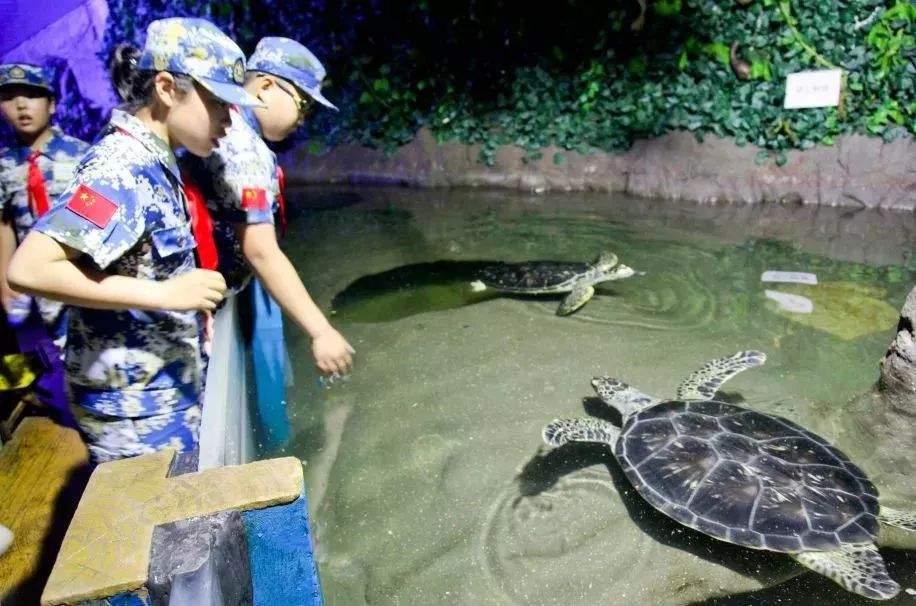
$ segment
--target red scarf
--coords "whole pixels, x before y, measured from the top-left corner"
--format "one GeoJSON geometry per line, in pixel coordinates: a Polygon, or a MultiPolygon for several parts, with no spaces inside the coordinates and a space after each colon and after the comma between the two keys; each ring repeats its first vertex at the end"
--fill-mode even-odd
{"type": "Polygon", "coordinates": [[[33,215],[36,219],[47,213],[50,207],[46,188],[43,175],[38,165],[38,159],[41,154],[39,151],[31,151],[27,159],[28,163],[28,168],[27,187],[29,203],[33,215]]]}
{"type": "Polygon", "coordinates": [[[277,164],[276,176],[279,184],[278,193],[278,206],[280,225],[280,232],[281,236],[285,235],[287,226],[285,200],[284,196],[285,186],[285,177],[284,172],[281,166],[277,164]]]}
{"type": "Polygon", "coordinates": [[[218,266],[218,256],[214,237],[212,220],[201,191],[186,175],[182,175],[184,190],[188,203],[188,211],[191,222],[191,229],[197,243],[197,256],[199,268],[216,270],[218,266]]]}

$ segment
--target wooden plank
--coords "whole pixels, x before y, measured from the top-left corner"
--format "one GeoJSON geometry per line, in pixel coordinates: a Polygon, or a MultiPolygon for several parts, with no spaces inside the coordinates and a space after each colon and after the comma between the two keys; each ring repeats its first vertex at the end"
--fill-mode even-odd
{"type": "Polygon", "coordinates": [[[14,540],[9,550],[0,557],[0,601],[4,604],[36,604],[47,581],[63,537],[88,477],[88,454],[77,432],[60,426],[46,418],[30,417],[22,421],[9,442],[0,451],[0,522],[14,532],[14,540]]]}
{"type": "Polygon", "coordinates": [[[41,601],[46,606],[79,603],[143,589],[148,577],[153,531],[157,525],[232,509],[245,511],[293,502],[302,495],[303,475],[301,461],[291,457],[259,461],[240,466],[223,467],[168,478],[175,451],[167,450],[99,465],[94,472],[70,526],[41,601]]]}

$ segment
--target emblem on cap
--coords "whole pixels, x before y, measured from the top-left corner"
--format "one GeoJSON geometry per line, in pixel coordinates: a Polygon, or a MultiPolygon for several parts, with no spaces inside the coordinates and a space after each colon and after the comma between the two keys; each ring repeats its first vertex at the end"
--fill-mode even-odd
{"type": "Polygon", "coordinates": [[[9,77],[15,79],[24,79],[26,75],[25,71],[21,67],[17,66],[13,66],[9,71],[9,77]]]}
{"type": "Polygon", "coordinates": [[[232,72],[232,76],[235,83],[240,85],[243,84],[245,75],[244,63],[242,59],[237,59],[233,66],[232,72]]]}

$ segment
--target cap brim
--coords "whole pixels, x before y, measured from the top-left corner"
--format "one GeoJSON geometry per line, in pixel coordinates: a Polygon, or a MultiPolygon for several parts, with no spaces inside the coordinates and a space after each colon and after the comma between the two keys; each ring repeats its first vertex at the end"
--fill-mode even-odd
{"type": "Polygon", "coordinates": [[[240,106],[251,107],[263,107],[263,104],[256,98],[248,93],[242,86],[235,84],[231,84],[207,78],[195,77],[195,80],[220,99],[226,102],[240,106]]]}
{"type": "Polygon", "coordinates": [[[321,94],[320,90],[316,89],[304,88],[303,90],[311,97],[315,100],[322,105],[326,107],[334,110],[339,112],[339,109],[321,94]]]}
{"type": "Polygon", "coordinates": [[[49,85],[37,84],[31,81],[26,80],[22,79],[6,79],[0,86],[0,87],[18,85],[26,86],[47,91],[53,94],[54,92],[52,88],[49,85]]]}

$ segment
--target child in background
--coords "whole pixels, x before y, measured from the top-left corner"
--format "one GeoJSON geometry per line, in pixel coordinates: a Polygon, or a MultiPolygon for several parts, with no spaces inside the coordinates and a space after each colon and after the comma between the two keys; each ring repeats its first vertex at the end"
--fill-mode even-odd
{"type": "Polygon", "coordinates": [[[12,128],[16,141],[14,146],[0,150],[0,298],[10,324],[15,332],[20,352],[35,353],[46,368],[33,388],[36,398],[53,412],[57,420],[72,424],[64,389],[63,352],[66,335],[66,314],[62,302],[44,298],[34,298],[16,292],[9,287],[6,278],[7,269],[17,245],[23,241],[37,219],[50,209],[51,201],[63,191],[72,179],[74,168],[89,148],[87,143],[66,135],[50,123],[56,108],[54,94],[47,75],[41,67],[22,63],[0,64],[0,114],[12,128]]]}
{"type": "Polygon", "coordinates": [[[55,298],[71,305],[66,356],[67,380],[77,420],[95,462],[134,456],[172,447],[180,451],[194,450],[198,442],[202,372],[201,311],[212,311],[224,296],[225,282],[219,273],[195,268],[193,236],[174,150],[183,147],[195,155],[208,156],[229,127],[229,105],[254,105],[259,102],[244,91],[245,57],[235,43],[204,19],[174,18],[151,22],[142,53],[122,46],[111,64],[114,84],[125,103],[77,168],[74,180],[47,215],[41,218],[15,254],[7,274],[12,287],[32,294],[55,298]]]}

